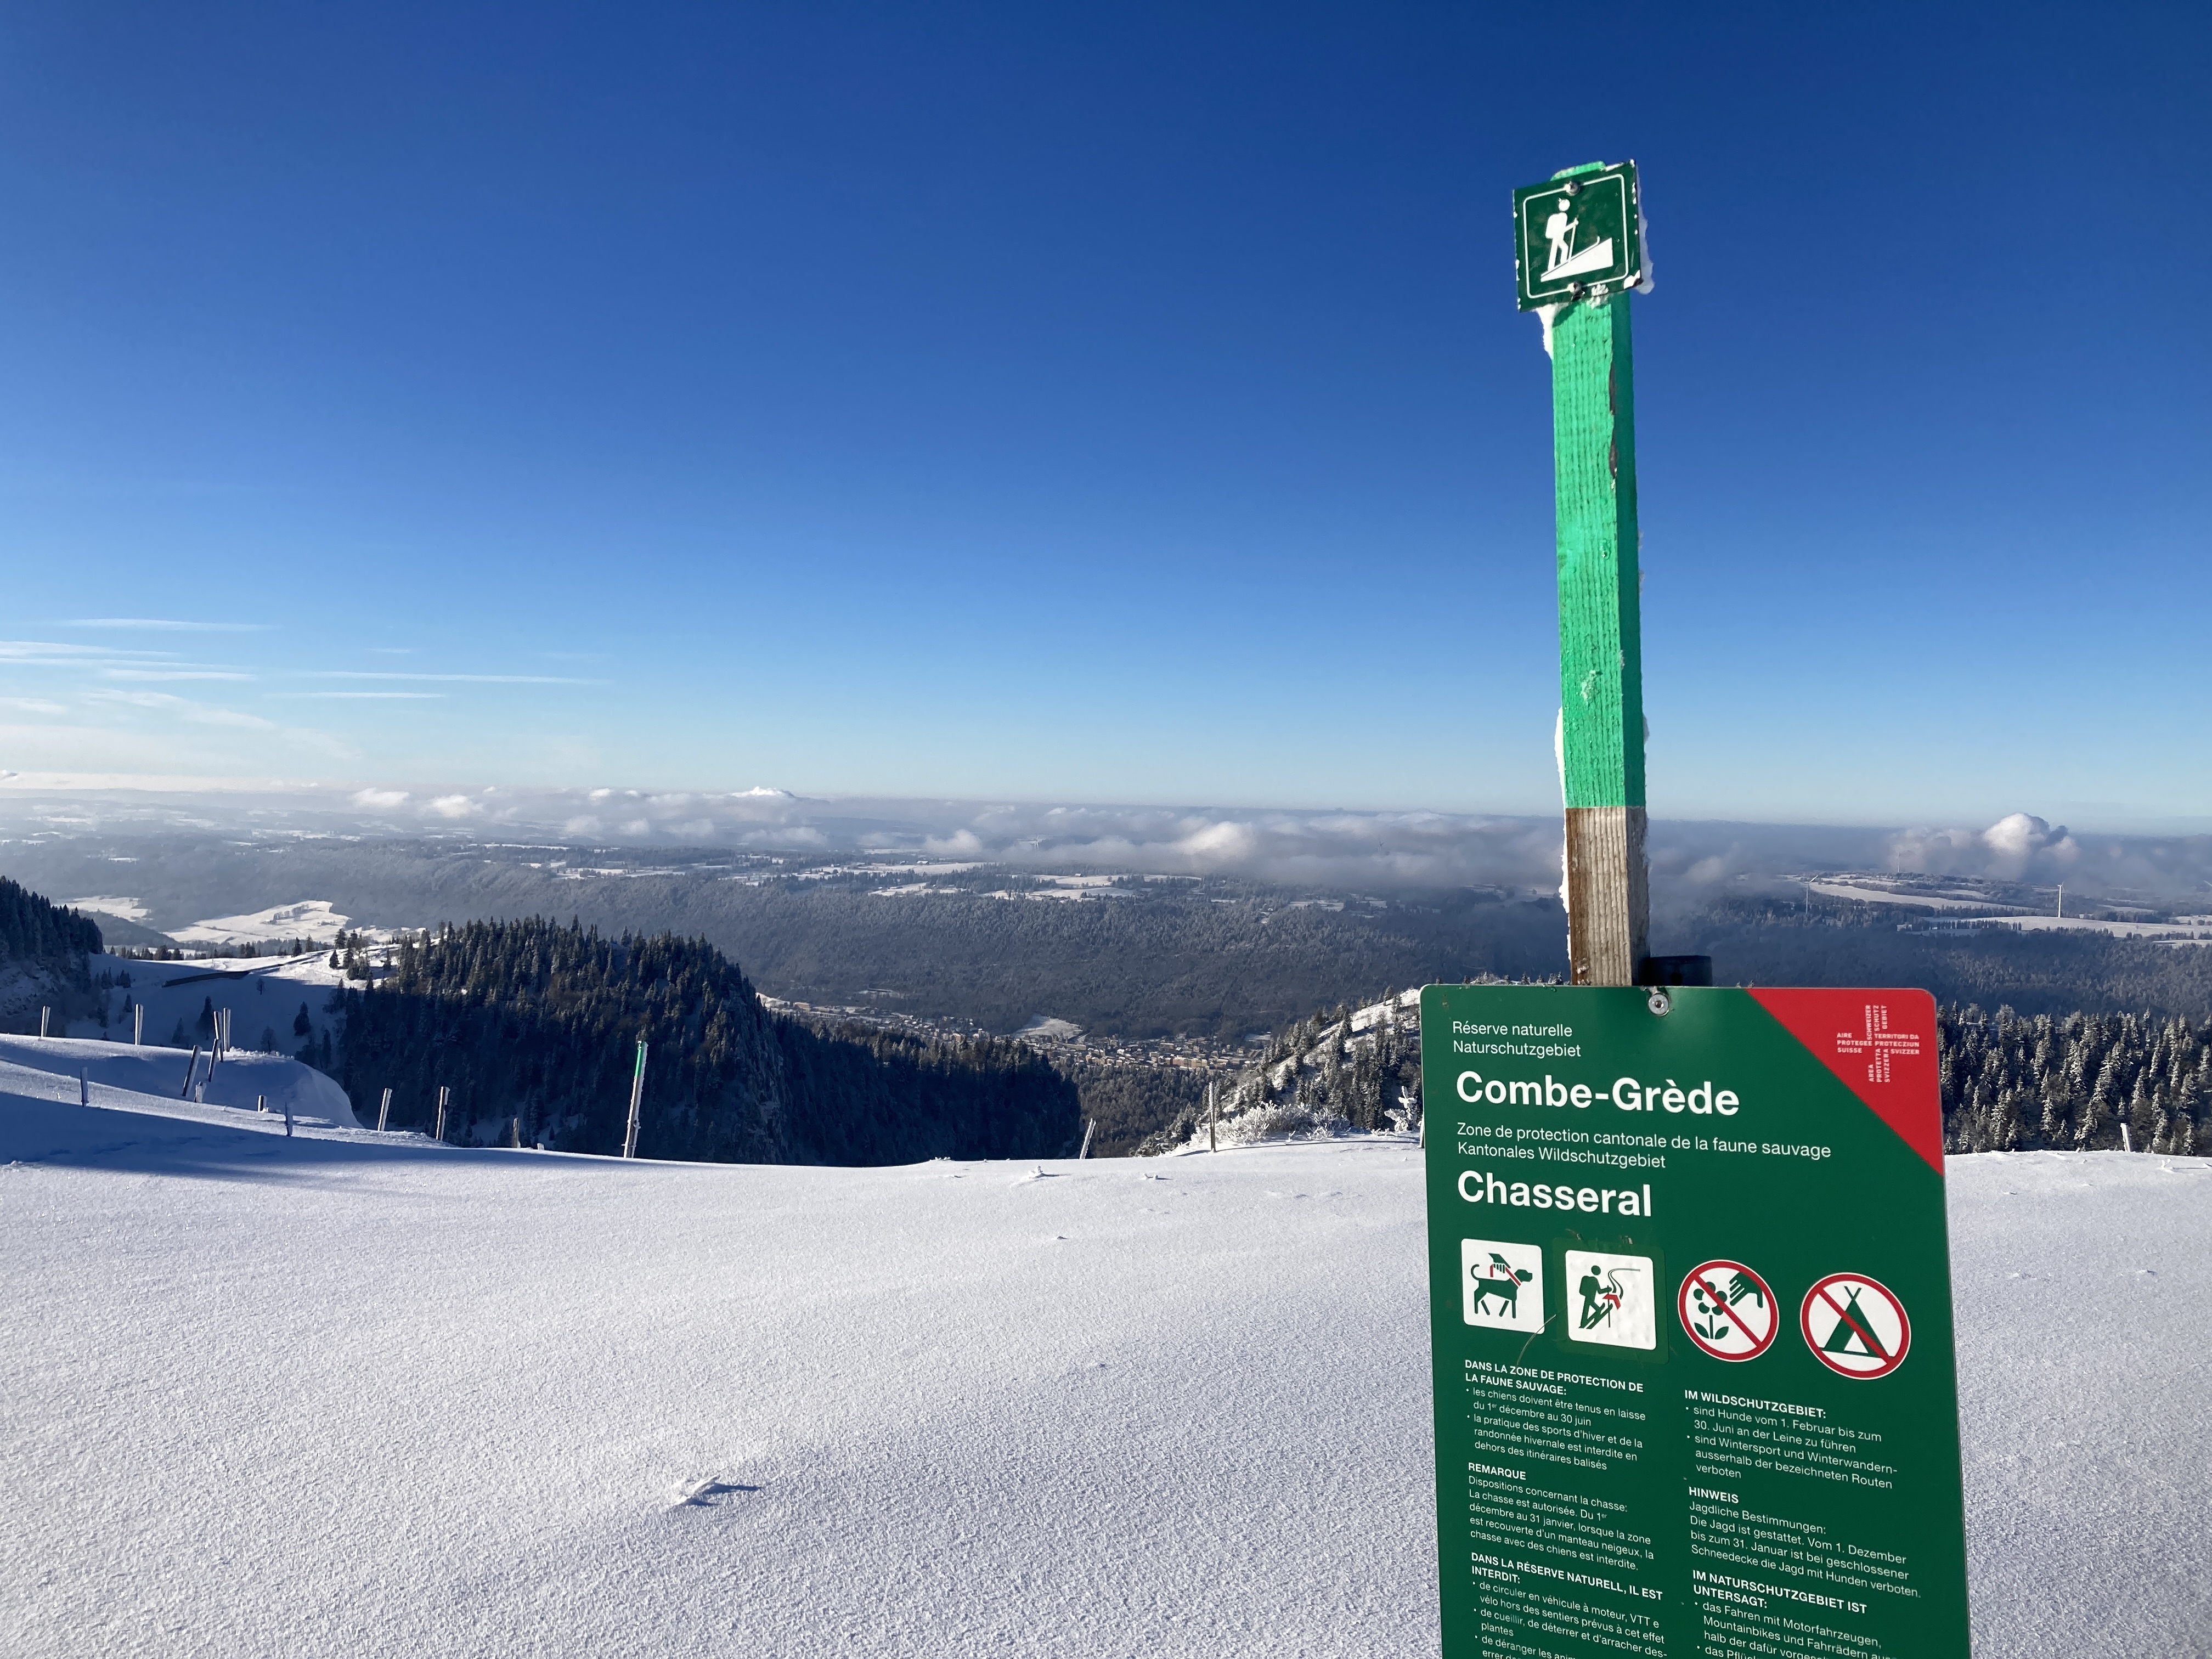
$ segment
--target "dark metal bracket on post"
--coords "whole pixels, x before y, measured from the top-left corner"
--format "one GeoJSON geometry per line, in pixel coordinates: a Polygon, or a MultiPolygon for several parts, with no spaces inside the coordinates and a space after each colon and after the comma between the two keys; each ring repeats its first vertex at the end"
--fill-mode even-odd
{"type": "Polygon", "coordinates": [[[1711,987],[1713,983],[1712,957],[1705,955],[1646,956],[1639,962],[1634,983],[1642,987],[1711,987]]]}

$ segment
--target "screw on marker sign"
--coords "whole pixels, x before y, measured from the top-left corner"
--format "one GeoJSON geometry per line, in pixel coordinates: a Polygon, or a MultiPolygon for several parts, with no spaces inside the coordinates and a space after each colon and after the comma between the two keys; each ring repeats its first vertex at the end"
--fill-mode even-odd
{"type": "Polygon", "coordinates": [[[1756,1358],[1771,1346],[1779,1326],[1778,1307],[1772,1291],[1760,1276],[1741,1262],[1722,1259],[1702,1263],[1686,1276],[1678,1296],[1678,1314],[1685,1331],[1700,1352],[1725,1361],[1738,1362],[1756,1358]]]}
{"type": "Polygon", "coordinates": [[[1900,1300],[1886,1286],[1861,1274],[1837,1273],[1820,1279],[1808,1291],[1801,1309],[1801,1331],[1814,1358],[1842,1376],[1863,1379],[1877,1378],[1894,1371],[1905,1358],[1911,1344],[1911,1326],[1900,1300]]]}

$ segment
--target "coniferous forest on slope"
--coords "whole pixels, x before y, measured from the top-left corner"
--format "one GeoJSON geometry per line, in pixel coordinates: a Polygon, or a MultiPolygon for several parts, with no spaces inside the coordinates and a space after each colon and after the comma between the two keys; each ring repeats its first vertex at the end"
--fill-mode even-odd
{"type": "Polygon", "coordinates": [[[708,944],[671,937],[608,939],[590,929],[538,921],[471,923],[402,943],[392,974],[369,988],[347,990],[341,1080],[365,1121],[374,1121],[384,1087],[393,1089],[393,1125],[431,1128],[440,1086],[451,1090],[447,1137],[484,1139],[517,1124],[523,1144],[606,1154],[622,1150],[636,1041],[649,1044],[638,1152],[650,1158],[785,1163],[894,1164],[938,1157],[988,1158],[1056,1156],[1075,1150],[1080,1133],[1075,1087],[1026,1046],[990,1038],[964,1041],[853,1030],[768,1012],[737,966],[708,944]]]}
{"type": "MultiPolygon", "coordinates": [[[[341,1079],[367,1121],[390,1086],[395,1127],[429,1128],[440,1085],[452,1090],[449,1135],[487,1140],[510,1132],[563,1151],[619,1151],[637,1037],[652,1044],[639,1149],[647,1157],[866,1164],[927,1158],[1051,1156],[1073,1150],[1092,1119],[1099,1152],[1159,1150],[1188,1138],[1201,1121],[1206,1074],[1184,1068],[1105,1066],[1004,1039],[889,1031],[765,1010],[736,964],[707,941],[529,922],[471,922],[410,939],[381,981],[343,994],[343,1042],[301,1051],[341,1079]]],[[[1522,976],[1556,908],[1473,896],[1430,907],[1413,900],[1336,909],[1258,890],[1188,891],[1179,886],[1106,902],[1035,902],[942,894],[904,902],[813,885],[750,894],[787,969],[836,984],[893,977],[862,963],[876,946],[915,969],[933,932],[945,947],[916,983],[957,1008],[968,974],[1007,1018],[1040,1008],[1173,1026],[1177,1003],[1202,1027],[1267,1030],[1250,1066],[1220,1079],[1224,1114],[1287,1132],[1387,1125],[1419,1092],[1417,1050],[1404,1031],[1344,1030],[1345,1008],[1429,977],[1522,976]],[[1271,1013],[1322,985],[1334,993],[1282,1019],[1271,1013]],[[1202,997],[1206,974],[1224,964],[1225,983],[1202,997]],[[1451,941],[1472,933],[1488,942],[1462,952],[1451,941]]],[[[1922,984],[1943,1004],[1942,1079],[1947,1145],[1955,1151],[2119,1147],[2201,1155],[2212,1143],[2212,951],[2095,935],[1983,933],[1944,938],[1900,930],[1894,908],[1717,902],[1675,920],[1664,943],[1711,952],[1717,982],[1922,984]]],[[[40,988],[8,1023],[33,1030],[40,998],[65,1015],[88,995],[85,955],[102,945],[95,921],[0,878],[0,957],[40,988]]]]}

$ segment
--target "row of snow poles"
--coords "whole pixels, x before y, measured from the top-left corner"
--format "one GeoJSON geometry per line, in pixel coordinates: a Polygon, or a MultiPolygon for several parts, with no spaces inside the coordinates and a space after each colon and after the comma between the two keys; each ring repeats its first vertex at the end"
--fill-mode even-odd
{"type": "MultiPolygon", "coordinates": [[[[132,1046],[143,1046],[144,1005],[134,1003],[132,1009],[133,1016],[133,1028],[132,1046]]],[[[39,1035],[43,1039],[49,1036],[50,1019],[52,1010],[50,1006],[42,1006],[40,1009],[40,1030],[39,1035]]]]}
{"type": "MultiPolygon", "coordinates": [[[[623,1155],[625,1159],[635,1158],[648,1045],[641,1039],[638,1042],[623,1155]]],[[[439,1085],[433,1139],[441,1143],[445,1140],[447,1119],[451,1101],[451,1086],[439,1085]]],[[[387,1132],[394,1090],[388,1085],[381,1090],[377,1126],[378,1133],[387,1132]]],[[[519,1114],[510,1121],[510,1139],[514,1148],[520,1149],[519,1114]]]]}
{"type": "Polygon", "coordinates": [[[230,1010],[216,1011],[214,1028],[206,1048],[208,1064],[204,1076],[197,1076],[203,1047],[196,1042],[191,1052],[179,1097],[204,1103],[207,1087],[212,1080],[216,1066],[228,1054],[229,1044],[230,1010]]]}

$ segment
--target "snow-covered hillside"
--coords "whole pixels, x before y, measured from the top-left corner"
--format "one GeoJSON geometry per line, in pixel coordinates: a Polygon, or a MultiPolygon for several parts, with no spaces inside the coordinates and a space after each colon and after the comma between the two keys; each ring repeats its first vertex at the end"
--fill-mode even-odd
{"type": "MultiPolygon", "coordinates": [[[[21,1065],[0,1060],[0,1581],[11,1655],[1422,1655],[1437,1640],[1419,1151],[1388,1136],[1162,1159],[861,1169],[652,1164],[453,1147],[340,1127],[286,1139],[269,1118],[99,1087],[84,1110],[72,1069],[21,1065]]],[[[1954,1233],[1979,1658],[2201,1656],[2212,1640],[2212,1591],[2199,1568],[2212,1485],[2197,1431],[2212,1376],[2212,1164],[2116,1154],[2031,1154],[1954,1160],[1954,1233]]]]}
{"type": "MultiPolygon", "coordinates": [[[[320,952],[287,958],[238,958],[161,961],[94,954],[88,958],[88,972],[116,981],[105,994],[109,1023],[104,1029],[94,1018],[71,1021],[68,1034],[82,1037],[112,1037],[128,1043],[132,1030],[131,1005],[144,1006],[144,1044],[158,1046],[179,1038],[187,1046],[198,1039],[198,1022],[204,1011],[231,1011],[233,1050],[259,1048],[266,1042],[285,1054],[296,1054],[305,1039],[295,1028],[304,1010],[313,1038],[342,1029],[325,1006],[332,991],[344,983],[342,973],[320,952]]],[[[181,1078],[182,1055],[174,1061],[181,1078]]]]}

